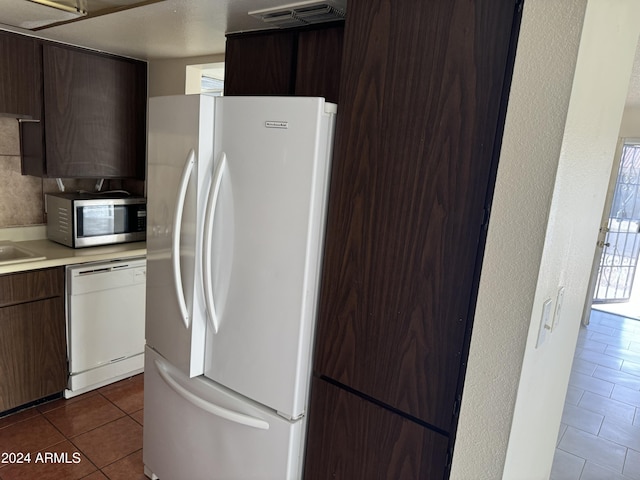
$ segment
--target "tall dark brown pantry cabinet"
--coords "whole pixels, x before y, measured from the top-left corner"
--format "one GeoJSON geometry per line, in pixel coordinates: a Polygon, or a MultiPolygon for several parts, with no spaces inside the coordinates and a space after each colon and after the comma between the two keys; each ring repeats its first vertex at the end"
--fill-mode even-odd
{"type": "Polygon", "coordinates": [[[436,479],[448,477],[464,375],[490,203],[495,177],[522,2],[517,0],[349,0],[345,31],[337,127],[332,173],[318,319],[305,468],[305,479],[436,479]]]}

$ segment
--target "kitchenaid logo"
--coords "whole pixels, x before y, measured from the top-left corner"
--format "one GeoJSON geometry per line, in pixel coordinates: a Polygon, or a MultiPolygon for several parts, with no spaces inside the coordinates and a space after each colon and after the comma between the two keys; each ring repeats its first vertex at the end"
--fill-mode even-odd
{"type": "Polygon", "coordinates": [[[268,128],[275,128],[288,129],[288,122],[284,121],[266,121],[264,125],[268,128]]]}

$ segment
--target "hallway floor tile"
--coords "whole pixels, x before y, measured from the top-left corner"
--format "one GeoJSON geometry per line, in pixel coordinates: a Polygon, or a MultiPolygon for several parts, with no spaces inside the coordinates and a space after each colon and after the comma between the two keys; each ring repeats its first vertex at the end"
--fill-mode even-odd
{"type": "Polygon", "coordinates": [[[640,321],[628,319],[598,310],[592,310],[589,327],[581,327],[573,364],[551,476],[550,480],[640,480],[640,348],[640,321]]]}

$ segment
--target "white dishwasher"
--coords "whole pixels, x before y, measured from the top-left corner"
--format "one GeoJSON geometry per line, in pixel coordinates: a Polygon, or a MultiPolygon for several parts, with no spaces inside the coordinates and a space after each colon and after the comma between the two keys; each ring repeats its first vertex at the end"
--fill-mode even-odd
{"type": "Polygon", "coordinates": [[[146,261],[143,256],[130,259],[105,262],[86,263],[66,267],[66,286],[67,342],[69,366],[69,383],[64,397],[68,398],[119,380],[143,371],[145,336],[144,332],[145,314],[146,261]]]}

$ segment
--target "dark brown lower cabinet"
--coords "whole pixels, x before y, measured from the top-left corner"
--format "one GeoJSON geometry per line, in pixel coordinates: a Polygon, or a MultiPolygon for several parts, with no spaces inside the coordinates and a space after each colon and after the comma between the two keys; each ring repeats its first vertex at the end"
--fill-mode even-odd
{"type": "Polygon", "coordinates": [[[0,318],[0,412],[20,406],[63,391],[66,386],[67,376],[65,326],[63,291],[63,270],[58,268],[48,270],[0,276],[1,299],[0,318]]]}
{"type": "Polygon", "coordinates": [[[346,480],[428,479],[443,478],[446,468],[446,455],[448,438],[321,379],[314,378],[311,410],[316,414],[310,417],[305,480],[341,479],[346,480]]]}

